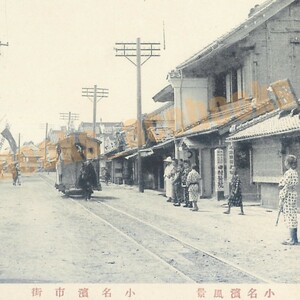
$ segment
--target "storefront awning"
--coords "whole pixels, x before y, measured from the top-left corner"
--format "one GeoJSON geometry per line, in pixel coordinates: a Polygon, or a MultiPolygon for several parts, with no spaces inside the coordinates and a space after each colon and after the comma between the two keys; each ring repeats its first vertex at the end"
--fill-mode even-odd
{"type": "Polygon", "coordinates": [[[125,155],[125,159],[127,159],[127,160],[135,157],[139,154],[136,152],[136,153],[126,156],[125,155]]]}
{"type": "MultiPolygon", "coordinates": [[[[141,156],[141,157],[145,157],[150,156],[154,154],[153,150],[151,148],[149,149],[144,149],[140,150],[141,156]]],[[[138,152],[135,153],[127,156],[126,155],[125,159],[130,159],[136,157],[138,154],[138,152]]]]}
{"type": "Polygon", "coordinates": [[[204,146],[203,145],[201,142],[190,139],[192,138],[185,137],[180,141],[179,146],[180,147],[182,147],[184,145],[189,149],[197,149],[202,147],[200,146],[204,146]]]}
{"type": "Polygon", "coordinates": [[[171,145],[172,143],[174,146],[174,139],[171,139],[167,140],[156,145],[151,148],[148,149],[157,149],[167,147],[171,145]]]}
{"type": "Polygon", "coordinates": [[[235,130],[226,140],[230,142],[235,142],[266,137],[284,134],[299,132],[300,128],[300,122],[299,115],[292,116],[291,114],[283,116],[279,118],[279,111],[274,112],[265,114],[265,115],[258,118],[254,119],[239,126],[235,130]]]}
{"type": "Polygon", "coordinates": [[[128,149],[121,152],[116,153],[113,155],[109,157],[108,156],[108,160],[112,160],[112,159],[124,157],[129,156],[133,154],[135,154],[135,153],[137,150],[137,148],[132,148],[134,149],[128,149]]]}

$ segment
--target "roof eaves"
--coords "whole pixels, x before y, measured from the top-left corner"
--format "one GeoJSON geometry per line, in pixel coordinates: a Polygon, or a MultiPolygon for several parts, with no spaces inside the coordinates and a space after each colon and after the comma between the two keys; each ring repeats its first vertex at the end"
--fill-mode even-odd
{"type": "Polygon", "coordinates": [[[275,136],[297,132],[298,131],[299,133],[299,128],[295,128],[286,131],[282,131],[266,133],[254,135],[249,136],[245,137],[241,136],[243,137],[234,138],[234,135],[227,138],[226,139],[227,142],[232,142],[230,141],[236,142],[248,140],[250,140],[267,137],[274,136],[275,136]]]}
{"type": "Polygon", "coordinates": [[[161,90],[155,95],[151,98],[156,102],[159,102],[174,101],[174,90],[171,84],[170,84],[161,90]]]}
{"type": "Polygon", "coordinates": [[[280,11],[297,0],[270,0],[261,5],[261,9],[256,12],[242,23],[207,46],[198,52],[178,66],[177,65],[177,69],[183,69],[189,66],[197,61],[205,60],[210,56],[222,50],[243,39],[251,32],[261,25],[280,11]],[[276,3],[279,6],[276,10],[276,3]],[[241,36],[237,36],[237,35],[242,32],[241,36]],[[274,10],[271,10],[272,6],[274,6],[274,10]]]}
{"type": "Polygon", "coordinates": [[[167,109],[173,106],[174,104],[173,102],[169,102],[167,103],[155,110],[149,113],[144,115],[144,120],[147,120],[148,118],[152,118],[156,115],[157,115],[167,109]]]}

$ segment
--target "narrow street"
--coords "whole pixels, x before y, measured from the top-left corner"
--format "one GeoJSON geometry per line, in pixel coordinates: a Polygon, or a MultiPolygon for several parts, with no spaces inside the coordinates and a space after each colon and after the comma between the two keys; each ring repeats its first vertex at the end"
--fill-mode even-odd
{"type": "Polygon", "coordinates": [[[63,196],[54,189],[53,173],[24,177],[22,186],[13,186],[9,180],[0,181],[0,207],[2,212],[0,237],[2,254],[0,260],[0,283],[29,283],[33,282],[48,283],[62,282],[119,283],[133,282],[138,283],[265,283],[297,283],[300,273],[294,262],[300,258],[299,247],[284,246],[279,243],[287,236],[287,231],[281,221],[278,227],[274,226],[277,212],[245,204],[245,216],[238,216],[238,210],[233,210],[231,215],[224,215],[221,203],[214,200],[203,199],[200,205],[200,211],[195,213],[186,208],[173,206],[157,192],[147,191],[140,195],[136,190],[115,185],[103,186],[103,191],[94,193],[92,200],[87,202],[80,198],[68,198],[63,196]]]}

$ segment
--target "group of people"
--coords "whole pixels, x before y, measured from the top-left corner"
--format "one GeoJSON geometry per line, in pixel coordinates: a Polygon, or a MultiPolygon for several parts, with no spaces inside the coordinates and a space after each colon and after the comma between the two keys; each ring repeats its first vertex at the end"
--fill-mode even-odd
{"type": "Polygon", "coordinates": [[[197,202],[200,195],[200,175],[197,171],[197,165],[191,165],[189,160],[179,160],[168,157],[165,161],[167,165],[166,166],[164,174],[166,188],[166,192],[167,202],[173,202],[173,206],[181,206],[191,208],[192,211],[198,211],[198,207],[197,202]]]}
{"type": "MultiPolygon", "coordinates": [[[[182,202],[184,207],[190,207],[192,211],[198,211],[198,207],[197,202],[200,196],[200,180],[201,178],[197,170],[196,164],[191,166],[189,160],[181,161],[168,157],[165,161],[167,164],[164,174],[166,189],[167,202],[173,202],[173,206],[181,206],[182,202]]],[[[283,215],[285,224],[289,230],[290,236],[287,240],[283,241],[282,244],[287,245],[297,245],[298,243],[297,229],[298,225],[297,214],[297,196],[296,185],[298,184],[297,159],[295,155],[287,155],[285,162],[286,171],[279,183],[279,210],[283,215]]],[[[228,199],[228,209],[223,213],[229,214],[233,206],[241,208],[240,215],[244,215],[244,211],[242,197],[241,181],[234,166],[231,170],[232,177],[230,183],[230,191],[228,199]]]]}

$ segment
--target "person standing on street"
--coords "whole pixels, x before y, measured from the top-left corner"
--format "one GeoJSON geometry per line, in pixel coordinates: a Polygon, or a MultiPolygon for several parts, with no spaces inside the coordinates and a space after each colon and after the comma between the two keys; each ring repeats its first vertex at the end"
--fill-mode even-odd
{"type": "Polygon", "coordinates": [[[183,195],[183,200],[185,204],[184,203],[183,207],[188,207],[192,208],[192,204],[193,203],[189,202],[189,193],[188,188],[186,183],[188,174],[189,174],[191,170],[190,163],[188,160],[185,160],[183,165],[182,178],[181,176],[183,195]]]}
{"type": "Polygon", "coordinates": [[[14,162],[12,166],[12,171],[13,185],[16,185],[18,182],[18,185],[21,185],[20,178],[20,170],[19,166],[17,162],[14,162]]]}
{"type": "Polygon", "coordinates": [[[223,213],[226,214],[230,214],[230,211],[232,206],[236,207],[240,207],[241,211],[239,214],[242,215],[244,215],[242,198],[241,183],[241,181],[237,173],[237,171],[235,167],[232,167],[231,170],[232,178],[230,184],[230,194],[228,200],[228,210],[223,213]]]}
{"type": "Polygon", "coordinates": [[[167,202],[171,202],[172,200],[173,194],[172,177],[172,173],[173,167],[172,162],[173,162],[171,157],[166,157],[168,158],[164,160],[166,163],[167,164],[165,168],[164,174],[165,184],[165,188],[166,192],[167,202]]]}
{"type": "Polygon", "coordinates": [[[200,175],[197,171],[197,166],[193,164],[192,168],[187,177],[186,185],[187,185],[189,193],[189,200],[193,205],[192,211],[198,211],[199,208],[198,207],[197,202],[200,195],[200,179],[201,179],[200,175]]]}
{"type": "Polygon", "coordinates": [[[109,170],[105,167],[104,170],[104,176],[106,185],[107,185],[109,184],[110,176],[111,178],[109,170]]]}
{"type": "Polygon", "coordinates": [[[288,155],[285,161],[285,166],[287,170],[284,174],[282,178],[279,183],[279,190],[280,188],[279,197],[280,201],[279,202],[279,208],[283,213],[285,223],[290,232],[290,239],[289,239],[281,244],[286,245],[294,245],[298,244],[297,229],[298,225],[297,216],[297,193],[295,188],[298,183],[298,174],[296,170],[297,166],[297,160],[296,156],[292,155],[288,155]]]}
{"type": "Polygon", "coordinates": [[[177,165],[178,166],[174,166],[174,176],[172,181],[173,185],[174,193],[174,206],[180,206],[182,201],[182,184],[181,186],[182,178],[181,179],[182,175],[183,168],[182,164],[178,164],[176,160],[175,161],[177,165]]]}

